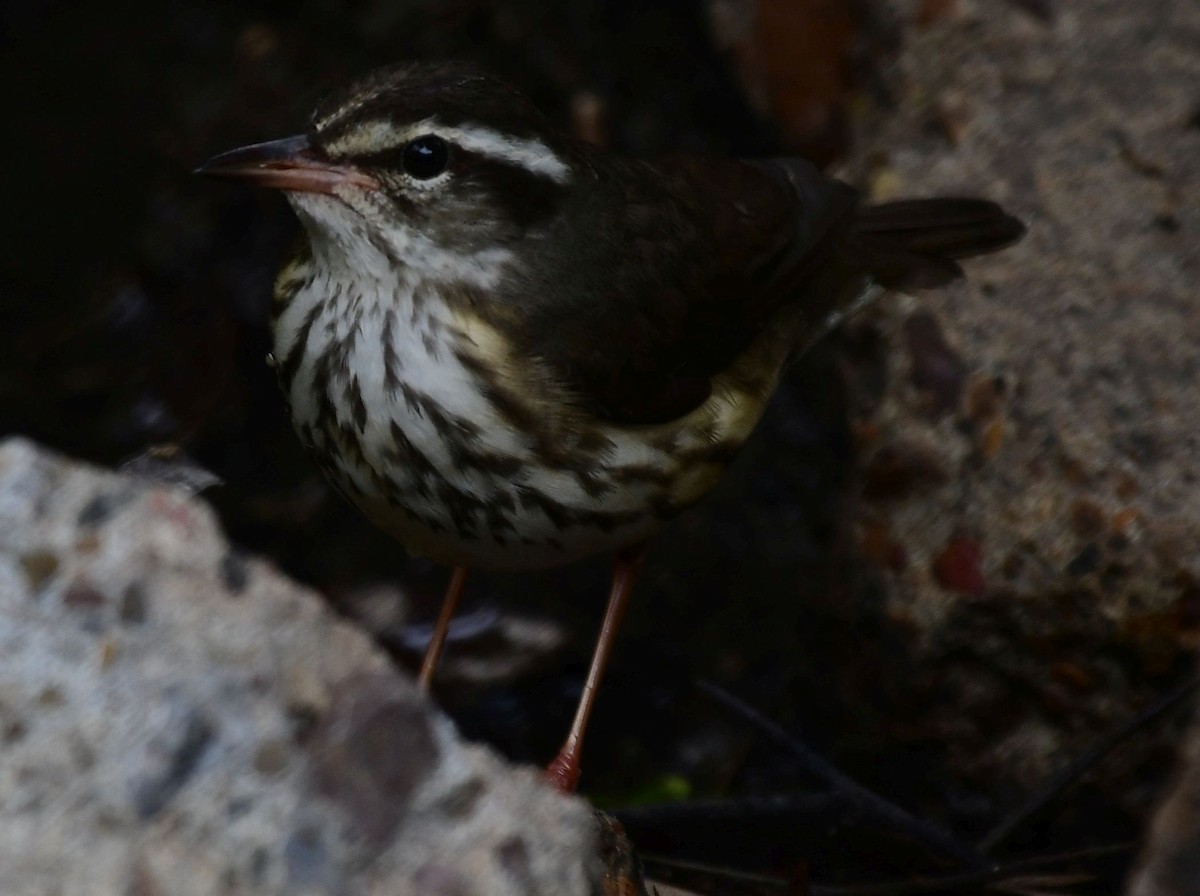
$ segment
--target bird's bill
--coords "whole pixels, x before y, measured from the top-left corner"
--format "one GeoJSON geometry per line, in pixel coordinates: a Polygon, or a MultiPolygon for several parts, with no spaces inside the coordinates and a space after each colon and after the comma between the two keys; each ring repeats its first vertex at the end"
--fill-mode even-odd
{"type": "Polygon", "coordinates": [[[337,187],[352,186],[377,189],[378,183],[364,172],[347,165],[340,165],[328,159],[303,134],[277,140],[242,147],[219,154],[198,167],[194,173],[212,176],[239,178],[258,186],[290,191],[334,194],[337,187]]]}

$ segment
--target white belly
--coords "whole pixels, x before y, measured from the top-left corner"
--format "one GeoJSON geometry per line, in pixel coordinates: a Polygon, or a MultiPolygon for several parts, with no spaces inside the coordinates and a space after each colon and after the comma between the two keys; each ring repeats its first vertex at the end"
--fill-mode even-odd
{"type": "MultiPolygon", "coordinates": [[[[678,508],[674,458],[644,438],[646,432],[614,428],[597,440],[594,430],[584,468],[548,459],[545,430],[536,438],[517,429],[482,393],[478,376],[457,357],[455,350],[483,351],[479,343],[496,338],[478,321],[456,317],[436,299],[414,302],[411,295],[345,296],[334,283],[318,282],[295,296],[276,324],[276,357],[283,360],[302,337],[304,353],[286,390],[297,432],[339,490],[379,525],[418,553],[446,563],[502,568],[551,566],[637,542],[655,533],[678,508]]],[[[551,435],[554,451],[579,451],[578,440],[586,434],[561,425],[551,435]]]]}

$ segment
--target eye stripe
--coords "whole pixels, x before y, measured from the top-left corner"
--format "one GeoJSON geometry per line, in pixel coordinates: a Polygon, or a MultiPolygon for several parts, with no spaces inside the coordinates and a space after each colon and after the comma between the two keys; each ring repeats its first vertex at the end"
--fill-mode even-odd
{"type": "Polygon", "coordinates": [[[533,174],[548,178],[560,184],[570,181],[570,169],[548,146],[539,140],[513,137],[479,125],[443,126],[433,118],[398,128],[386,121],[366,121],[325,144],[325,150],[335,157],[376,156],[401,147],[414,138],[428,134],[433,134],[466,150],[488,158],[518,166],[533,174]]]}
{"type": "Polygon", "coordinates": [[[563,194],[562,185],[545,177],[534,174],[521,166],[475,153],[461,151],[462,175],[470,180],[476,187],[487,191],[490,196],[489,208],[503,220],[521,228],[532,226],[553,214],[563,194]]]}

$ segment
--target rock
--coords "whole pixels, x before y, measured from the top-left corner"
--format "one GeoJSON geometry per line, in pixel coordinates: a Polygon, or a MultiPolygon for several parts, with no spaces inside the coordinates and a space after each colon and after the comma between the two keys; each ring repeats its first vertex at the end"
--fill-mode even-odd
{"type": "Polygon", "coordinates": [[[71,463],[20,439],[0,443],[0,830],[0,892],[108,894],[389,893],[440,896],[595,893],[603,886],[602,829],[585,803],[551,792],[535,769],[509,767],[486,749],[461,743],[449,721],[392,668],[366,636],[332,614],[317,595],[288,581],[266,563],[231,550],[207,505],[179,491],[71,463]]]}
{"type": "Polygon", "coordinates": [[[1192,896],[1200,887],[1200,727],[1194,727],[1185,745],[1183,768],[1168,792],[1151,825],[1138,869],[1130,880],[1128,896],[1192,896]]]}
{"type": "MultiPolygon", "coordinates": [[[[875,197],[964,194],[991,196],[1028,223],[1029,235],[1016,248],[966,263],[968,278],[951,288],[885,301],[854,325],[884,335],[882,390],[856,396],[862,479],[858,537],[886,587],[886,616],[908,633],[921,669],[939,695],[925,729],[952,746],[957,775],[1016,793],[1030,789],[1107,726],[1129,715],[1184,666],[1200,637],[1200,470],[1196,463],[1200,326],[1195,287],[1200,271],[1200,206],[1184,198],[1200,195],[1200,130],[1195,123],[1200,57],[1195,51],[1200,5],[1174,2],[1063,4],[1053,23],[1037,19],[1013,4],[963,1],[907,30],[906,46],[888,80],[896,105],[862,125],[853,159],[841,173],[868,187],[875,197]],[[953,133],[942,126],[949,107],[955,112],[953,133]]],[[[918,22],[925,4],[897,1],[892,10],[905,22],[918,22]]]]}

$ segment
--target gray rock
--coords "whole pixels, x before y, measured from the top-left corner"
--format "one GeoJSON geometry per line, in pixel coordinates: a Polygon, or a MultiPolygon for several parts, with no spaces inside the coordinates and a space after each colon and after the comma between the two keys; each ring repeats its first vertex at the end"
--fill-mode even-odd
{"type": "MultiPolygon", "coordinates": [[[[857,514],[861,545],[887,583],[887,615],[908,631],[937,700],[928,727],[950,745],[958,774],[1017,793],[1030,790],[1109,725],[1132,714],[1200,644],[1200,472],[1197,461],[1200,324],[1195,288],[1200,272],[1200,205],[1186,197],[1200,196],[1200,129],[1196,125],[1200,4],[1165,0],[1063,4],[1050,24],[1007,4],[962,0],[927,28],[912,28],[890,83],[898,106],[865,126],[848,173],[879,199],[902,195],[987,195],[1026,220],[1030,233],[1018,247],[968,264],[968,280],[952,288],[882,303],[861,323],[883,334],[879,390],[859,388],[862,501],[857,514]]],[[[911,22],[917,3],[893,4],[911,22]]]]}
{"type": "Polygon", "coordinates": [[[1183,768],[1168,792],[1151,825],[1138,869],[1129,881],[1128,896],[1191,896],[1200,891],[1200,727],[1194,727],[1185,746],[1183,768]]]}
{"type": "Polygon", "coordinates": [[[562,894],[594,892],[603,876],[596,822],[586,804],[551,792],[534,769],[510,768],[485,749],[460,743],[453,728],[359,632],[332,615],[316,595],[288,581],[264,562],[233,553],[208,506],[184,493],[65,461],[19,439],[0,443],[0,831],[0,891],[5,894],[86,893],[92,896],[283,893],[290,894],[562,894]]]}

